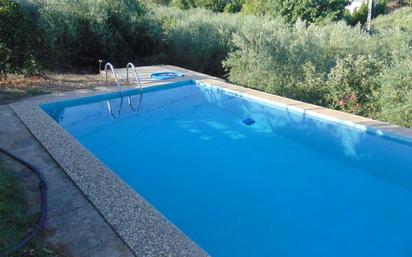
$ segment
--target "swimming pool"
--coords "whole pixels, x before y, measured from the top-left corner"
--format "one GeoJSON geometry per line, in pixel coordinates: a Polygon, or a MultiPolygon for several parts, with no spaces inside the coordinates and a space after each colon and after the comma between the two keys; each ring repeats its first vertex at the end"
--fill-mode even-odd
{"type": "Polygon", "coordinates": [[[333,122],[252,99],[244,95],[234,94],[221,89],[188,82],[145,88],[138,113],[135,111],[140,97],[137,90],[125,92],[123,98],[115,93],[42,105],[43,109],[67,131],[178,227],[212,256],[317,256],[409,256],[412,252],[412,143],[333,122]],[[108,111],[108,103],[113,111],[108,111]]]}

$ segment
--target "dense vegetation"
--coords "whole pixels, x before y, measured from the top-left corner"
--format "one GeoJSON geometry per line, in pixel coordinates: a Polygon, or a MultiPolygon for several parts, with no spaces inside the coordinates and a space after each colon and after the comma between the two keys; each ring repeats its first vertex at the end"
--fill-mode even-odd
{"type": "Polygon", "coordinates": [[[345,7],[351,2],[348,0],[247,0],[247,1],[242,8],[244,12],[253,14],[268,15],[274,17],[283,16],[287,22],[294,22],[301,20],[318,23],[328,20],[339,20],[343,18],[345,7]]]}
{"type": "Polygon", "coordinates": [[[23,70],[27,72],[31,72],[37,69],[39,67],[36,67],[38,58],[36,50],[40,44],[40,39],[36,37],[36,28],[24,14],[19,5],[12,1],[8,0],[0,0],[0,75],[5,76],[5,74],[23,70]]]}
{"type": "Polygon", "coordinates": [[[41,62],[46,68],[59,67],[77,67],[82,69],[96,66],[97,60],[102,57],[113,60],[116,64],[125,63],[133,56],[141,57],[140,53],[149,52],[152,48],[146,48],[146,43],[150,41],[150,37],[146,37],[144,22],[144,7],[136,0],[112,1],[108,0],[98,1],[76,1],[74,5],[72,1],[49,0],[42,4],[43,1],[23,1],[23,7],[32,18],[42,37],[44,53],[41,57],[41,62]]]}
{"type": "Polygon", "coordinates": [[[353,28],[349,27],[342,22],[328,24],[324,26],[307,25],[300,23],[290,26],[275,20],[270,20],[263,23],[250,25],[240,33],[234,34],[234,49],[224,63],[231,81],[261,90],[362,115],[385,120],[406,126],[412,126],[411,67],[412,67],[412,9],[404,9],[390,16],[377,18],[372,37],[357,27],[353,28]],[[392,26],[387,23],[394,19],[392,26]]]}
{"type": "MultiPolygon", "coordinates": [[[[390,15],[375,18],[371,34],[364,32],[359,25],[349,26],[344,20],[334,21],[343,18],[344,14],[342,7],[346,1],[330,0],[334,5],[326,6],[327,11],[320,13],[310,10],[312,1],[295,1],[310,4],[303,10],[291,5],[295,11],[279,11],[287,14],[270,14],[246,15],[244,11],[236,14],[213,12],[209,10],[194,8],[183,10],[152,3],[143,5],[135,0],[116,1],[106,0],[99,1],[79,0],[74,4],[69,0],[50,0],[45,4],[27,0],[22,2],[27,27],[37,31],[36,38],[41,44],[27,48],[36,49],[29,59],[36,67],[96,69],[98,58],[123,66],[128,60],[138,63],[168,63],[227,78],[231,81],[245,86],[296,99],[412,127],[412,70],[412,8],[405,8],[390,15]]],[[[0,44],[8,46],[7,40],[1,37],[0,44]]],[[[272,2],[277,4],[277,0],[255,0],[272,2]]],[[[198,0],[194,6],[201,6],[198,0]]],[[[11,0],[0,0],[5,3],[11,0]]]]}

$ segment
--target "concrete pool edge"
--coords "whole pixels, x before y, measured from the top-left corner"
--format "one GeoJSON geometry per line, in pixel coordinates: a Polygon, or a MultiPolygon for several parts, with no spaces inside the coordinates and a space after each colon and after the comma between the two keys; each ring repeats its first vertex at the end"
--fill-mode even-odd
{"type": "MultiPolygon", "coordinates": [[[[62,94],[43,96],[10,105],[23,122],[90,201],[106,221],[137,256],[207,256],[207,254],[164,217],[86,149],[45,113],[39,108],[40,104],[86,96],[91,96],[116,91],[116,87],[102,91],[78,91],[62,94]]],[[[330,116],[335,120],[342,120],[351,124],[356,124],[381,130],[388,133],[394,133],[407,138],[412,138],[412,130],[399,127],[350,114],[340,112],[265,93],[251,89],[240,87],[206,75],[198,74],[194,76],[186,76],[183,80],[200,80],[209,85],[220,87],[226,90],[248,95],[261,101],[269,101],[278,106],[285,106],[292,109],[297,109],[312,115],[312,111],[320,115],[330,116]]],[[[170,80],[156,83],[151,82],[144,86],[156,86],[176,81],[170,80]]],[[[173,70],[183,70],[187,75],[188,71],[174,66],[173,70]]],[[[158,71],[160,66],[153,66],[149,68],[158,71]]]]}

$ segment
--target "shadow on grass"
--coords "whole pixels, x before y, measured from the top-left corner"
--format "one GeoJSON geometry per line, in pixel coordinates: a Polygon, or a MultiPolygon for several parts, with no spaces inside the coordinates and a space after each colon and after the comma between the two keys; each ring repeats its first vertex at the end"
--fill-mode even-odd
{"type": "Polygon", "coordinates": [[[28,88],[23,90],[21,89],[14,89],[0,88],[0,104],[6,104],[12,102],[14,102],[22,98],[32,96],[47,94],[51,93],[51,91],[46,89],[40,88],[28,88]]]}
{"type": "MultiPolygon", "coordinates": [[[[25,237],[32,227],[36,224],[38,217],[38,213],[33,213],[29,210],[22,191],[22,187],[19,186],[18,177],[12,172],[4,168],[0,162],[0,246],[0,252],[14,245],[25,237]]],[[[57,250],[43,242],[42,237],[47,232],[43,231],[19,251],[8,256],[12,257],[35,256],[41,257],[52,256],[62,256],[57,250]]]]}

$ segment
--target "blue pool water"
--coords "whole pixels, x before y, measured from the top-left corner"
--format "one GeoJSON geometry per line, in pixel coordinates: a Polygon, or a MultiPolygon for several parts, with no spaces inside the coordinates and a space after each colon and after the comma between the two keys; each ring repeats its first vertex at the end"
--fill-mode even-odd
{"type": "Polygon", "coordinates": [[[222,257],[389,257],[412,256],[412,144],[393,139],[258,102],[219,90],[187,83],[178,85],[145,89],[138,113],[132,110],[139,100],[138,91],[120,101],[119,93],[46,105],[42,107],[64,128],[193,240],[213,256],[222,257]],[[119,113],[115,119],[106,106],[109,99],[114,112],[119,113]],[[246,125],[245,120],[254,121],[246,125]]]}
{"type": "Polygon", "coordinates": [[[149,76],[153,79],[158,80],[164,80],[176,78],[180,77],[184,77],[184,74],[179,72],[156,72],[158,73],[153,73],[149,76]]]}

